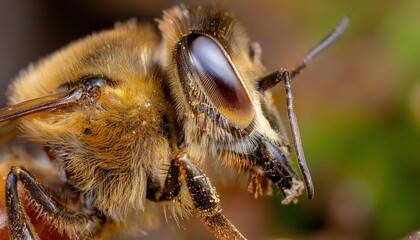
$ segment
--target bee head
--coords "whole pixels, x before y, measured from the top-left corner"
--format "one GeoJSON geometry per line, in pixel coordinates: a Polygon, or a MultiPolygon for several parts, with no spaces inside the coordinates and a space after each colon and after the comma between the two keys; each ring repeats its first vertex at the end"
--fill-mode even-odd
{"type": "Polygon", "coordinates": [[[229,13],[222,12],[216,8],[201,7],[189,8],[176,7],[164,13],[163,19],[159,21],[159,27],[167,44],[168,58],[167,66],[171,75],[170,84],[174,98],[177,103],[177,115],[184,121],[191,121],[193,126],[203,130],[207,135],[216,140],[225,142],[247,136],[254,132],[257,119],[260,97],[256,91],[256,81],[263,73],[263,69],[254,62],[249,50],[250,43],[242,28],[229,13]]]}

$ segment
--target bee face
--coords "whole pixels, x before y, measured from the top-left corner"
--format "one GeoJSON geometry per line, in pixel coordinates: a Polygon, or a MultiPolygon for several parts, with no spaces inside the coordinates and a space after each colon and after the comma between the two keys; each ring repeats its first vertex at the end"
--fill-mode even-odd
{"type": "Polygon", "coordinates": [[[159,22],[159,28],[162,33],[169,55],[166,64],[170,73],[169,84],[172,88],[180,118],[187,122],[184,126],[190,129],[192,139],[204,135],[214,141],[221,143],[241,141],[246,137],[253,138],[260,129],[273,137],[279,134],[272,132],[262,115],[260,99],[264,97],[257,90],[257,80],[262,77],[265,72],[259,61],[252,58],[249,49],[251,43],[240,25],[236,21],[231,14],[208,8],[197,7],[192,9],[175,8],[164,12],[164,17],[159,22]]]}
{"type": "MultiPolygon", "coordinates": [[[[42,147],[55,170],[52,174],[62,181],[56,184],[46,180],[45,172],[32,167],[37,160],[24,155],[15,157],[27,167],[12,166],[6,180],[6,207],[8,215],[10,236],[15,239],[27,238],[35,236],[27,216],[16,187],[19,180],[23,185],[31,202],[29,207],[71,238],[84,238],[97,237],[105,233],[108,225],[112,230],[124,225],[126,229],[138,229],[136,222],[151,219],[164,201],[176,218],[187,216],[194,212],[216,237],[224,239],[245,239],[222,213],[218,196],[207,175],[206,163],[214,163],[218,167],[236,168],[250,175],[249,191],[256,196],[268,193],[272,184],[285,195],[284,204],[295,202],[304,189],[304,183],[289,163],[290,147],[279,118],[266,90],[281,81],[286,83],[288,110],[295,142],[300,141],[291,103],[290,80],[289,71],[280,71],[267,75],[260,59],[261,53],[257,44],[251,43],[242,28],[231,15],[213,7],[191,7],[178,6],[164,12],[157,29],[148,24],[140,24],[134,21],[116,25],[114,29],[97,33],[76,42],[46,58],[20,75],[10,87],[9,98],[12,106],[0,110],[0,127],[15,122],[24,136],[42,147]]],[[[303,163],[305,182],[312,193],[309,173],[303,163]]],[[[297,143],[297,153],[301,152],[300,143],[297,143]]]]}

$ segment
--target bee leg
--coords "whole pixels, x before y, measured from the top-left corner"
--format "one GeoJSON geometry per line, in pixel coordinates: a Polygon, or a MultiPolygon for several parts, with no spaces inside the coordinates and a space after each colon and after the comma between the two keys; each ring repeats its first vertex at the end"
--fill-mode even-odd
{"type": "Polygon", "coordinates": [[[260,144],[259,150],[257,151],[257,155],[255,159],[251,160],[251,169],[253,169],[253,174],[258,174],[262,175],[273,182],[284,194],[285,198],[282,202],[282,204],[288,204],[291,202],[296,202],[297,198],[301,195],[304,188],[304,185],[299,176],[295,172],[292,168],[288,160],[285,155],[281,150],[280,147],[268,141],[263,139],[260,144]]]}
{"type": "Polygon", "coordinates": [[[155,186],[150,182],[148,187],[147,196],[148,199],[156,202],[161,201],[170,200],[178,195],[181,187],[182,179],[185,179],[189,192],[192,197],[198,216],[213,234],[220,239],[245,239],[244,237],[236,228],[221,212],[222,211],[219,198],[215,190],[211,185],[209,180],[198,167],[193,164],[188,158],[185,152],[181,151],[172,161],[163,187],[155,186]]]}
{"type": "Polygon", "coordinates": [[[228,219],[222,214],[222,210],[220,204],[220,200],[215,190],[212,186],[208,178],[204,175],[202,171],[189,160],[187,155],[185,152],[181,152],[174,160],[177,165],[178,165],[182,175],[184,176],[189,192],[192,197],[198,216],[213,234],[220,239],[245,239],[244,237],[228,219]]]}
{"type": "Polygon", "coordinates": [[[180,176],[180,172],[178,164],[174,161],[172,161],[167,174],[163,187],[158,184],[153,183],[152,181],[148,181],[147,188],[147,192],[146,197],[150,200],[155,202],[164,201],[170,200],[177,196],[178,196],[181,186],[181,182],[179,178],[180,176]]]}
{"type": "Polygon", "coordinates": [[[92,217],[67,209],[47,195],[44,189],[32,175],[26,170],[17,166],[13,166],[7,177],[6,184],[6,206],[9,223],[9,232],[12,239],[40,239],[37,235],[29,221],[22,202],[19,200],[18,187],[18,181],[22,183],[29,199],[29,203],[39,214],[49,220],[53,221],[54,225],[67,229],[73,230],[77,227],[84,230],[79,233],[86,233],[86,231],[91,231],[87,234],[90,234],[97,230],[100,225],[99,219],[93,219],[92,217]]]}

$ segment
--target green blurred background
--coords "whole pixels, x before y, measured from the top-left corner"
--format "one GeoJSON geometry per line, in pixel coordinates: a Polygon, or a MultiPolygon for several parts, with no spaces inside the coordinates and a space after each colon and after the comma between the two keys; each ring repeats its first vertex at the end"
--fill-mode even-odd
{"type": "MultiPolygon", "coordinates": [[[[416,239],[415,233],[420,230],[420,0],[399,0],[342,1],[322,0],[318,1],[266,0],[226,1],[211,1],[234,13],[248,31],[251,38],[260,42],[264,52],[264,61],[270,70],[282,67],[289,69],[345,15],[350,15],[351,25],[342,37],[313,61],[309,68],[294,81],[295,106],[300,126],[306,157],[311,170],[316,190],[315,200],[310,201],[302,198],[298,205],[281,206],[281,195],[255,200],[246,194],[245,187],[227,186],[218,186],[224,211],[231,220],[249,239],[410,239],[416,239]]],[[[148,3],[133,0],[105,1],[22,1],[0,0],[0,92],[5,92],[7,85],[19,71],[30,63],[73,40],[84,36],[95,30],[112,27],[113,22],[133,17],[150,21],[161,15],[161,11],[180,1],[153,1],[148,3]]],[[[163,225],[161,229],[149,232],[145,239],[212,239],[199,221],[192,217],[189,223],[185,223],[179,228],[174,224],[163,225]]],[[[275,91],[280,112],[284,115],[284,93],[279,86],[275,91]]],[[[2,94],[0,99],[3,106],[6,99],[2,94]]],[[[183,1],[190,4],[198,1],[183,1]]]]}

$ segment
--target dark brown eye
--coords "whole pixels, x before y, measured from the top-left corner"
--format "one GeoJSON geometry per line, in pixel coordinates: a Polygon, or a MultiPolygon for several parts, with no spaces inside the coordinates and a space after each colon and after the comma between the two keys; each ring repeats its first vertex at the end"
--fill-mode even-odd
{"type": "Polygon", "coordinates": [[[209,99],[226,119],[238,126],[244,128],[248,126],[254,118],[255,112],[247,92],[226,53],[214,40],[203,35],[193,34],[188,37],[188,50],[192,65],[197,71],[199,76],[198,83],[202,88],[209,99]]]}

